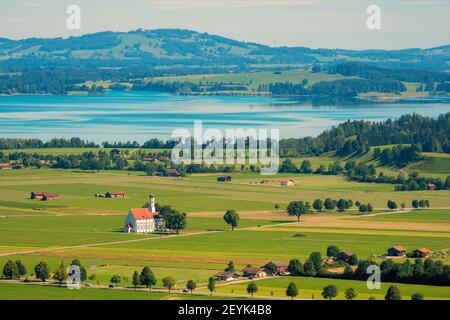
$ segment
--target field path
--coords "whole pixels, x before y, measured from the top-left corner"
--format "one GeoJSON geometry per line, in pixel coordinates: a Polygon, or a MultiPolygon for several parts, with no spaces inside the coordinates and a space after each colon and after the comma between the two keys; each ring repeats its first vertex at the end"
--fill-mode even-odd
{"type": "MultiPolygon", "coordinates": [[[[162,240],[170,238],[179,237],[186,237],[198,235],[219,233],[228,232],[230,230],[216,230],[214,231],[205,231],[171,235],[156,237],[152,237],[137,239],[97,243],[87,244],[68,246],[45,248],[31,250],[1,253],[0,257],[16,255],[23,254],[31,254],[38,253],[71,249],[86,248],[86,247],[105,246],[118,244],[122,244],[138,242],[153,240],[162,240]]],[[[297,221],[289,223],[279,223],[268,225],[258,227],[258,228],[271,227],[286,225],[297,223],[297,221]]],[[[253,227],[248,227],[237,229],[236,228],[234,232],[249,230],[251,230],[255,227],[251,226],[253,227]]]]}

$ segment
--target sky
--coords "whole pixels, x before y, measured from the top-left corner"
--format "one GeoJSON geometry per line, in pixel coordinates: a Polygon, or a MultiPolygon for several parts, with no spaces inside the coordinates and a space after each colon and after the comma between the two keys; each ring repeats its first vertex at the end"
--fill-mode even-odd
{"type": "Polygon", "coordinates": [[[179,28],[220,35],[238,40],[261,43],[273,46],[303,46],[315,48],[375,49],[396,49],[417,47],[426,48],[450,43],[450,0],[245,0],[58,0],[0,0],[0,37],[19,39],[33,37],[65,37],[108,30],[117,31],[128,31],[136,29],[179,28]],[[65,24],[69,16],[66,12],[68,5],[78,5],[81,10],[81,30],[69,30],[65,24]],[[380,7],[381,30],[368,30],[366,22],[369,16],[366,11],[371,4],[380,7]]]}

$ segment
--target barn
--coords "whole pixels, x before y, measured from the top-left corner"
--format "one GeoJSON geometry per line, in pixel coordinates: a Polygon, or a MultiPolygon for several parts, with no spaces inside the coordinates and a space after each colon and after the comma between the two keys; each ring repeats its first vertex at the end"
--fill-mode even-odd
{"type": "Polygon", "coordinates": [[[406,248],[402,246],[396,246],[389,248],[387,251],[387,256],[396,257],[402,257],[406,255],[406,248]]]}

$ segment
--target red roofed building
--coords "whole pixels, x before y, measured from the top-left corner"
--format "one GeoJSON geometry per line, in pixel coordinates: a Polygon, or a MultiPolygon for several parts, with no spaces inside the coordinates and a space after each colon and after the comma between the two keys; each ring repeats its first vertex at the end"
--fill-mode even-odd
{"type": "Polygon", "coordinates": [[[430,251],[428,248],[421,248],[417,249],[413,251],[414,257],[429,257],[431,252],[430,251]]]}
{"type": "Polygon", "coordinates": [[[124,198],[126,197],[126,193],[124,192],[107,192],[105,195],[106,198],[124,198]]]}
{"type": "Polygon", "coordinates": [[[159,213],[155,211],[155,197],[152,195],[150,195],[150,208],[138,208],[130,209],[124,223],[124,232],[129,233],[151,233],[157,231],[164,231],[165,227],[163,219],[159,213]]]}
{"type": "Polygon", "coordinates": [[[427,184],[427,189],[430,190],[436,190],[437,188],[438,187],[434,184],[427,184]]]}
{"type": "Polygon", "coordinates": [[[281,179],[280,181],[280,185],[283,186],[294,186],[295,184],[296,183],[292,180],[288,179],[281,179]]]}

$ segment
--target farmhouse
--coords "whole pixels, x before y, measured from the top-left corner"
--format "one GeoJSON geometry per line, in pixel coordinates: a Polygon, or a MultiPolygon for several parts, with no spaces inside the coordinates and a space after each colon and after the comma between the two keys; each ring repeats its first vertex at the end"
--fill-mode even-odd
{"type": "Polygon", "coordinates": [[[31,194],[30,199],[46,201],[51,201],[56,200],[59,196],[59,195],[46,192],[31,192],[31,194]]]}
{"type": "Polygon", "coordinates": [[[154,195],[150,195],[150,208],[140,208],[130,209],[126,217],[124,226],[123,230],[127,233],[149,233],[157,231],[165,231],[165,226],[164,221],[162,217],[155,209],[155,199],[154,195]]]}
{"type": "Polygon", "coordinates": [[[182,175],[177,171],[179,170],[173,169],[167,169],[166,174],[167,176],[172,177],[178,177],[182,175]]]}
{"type": "Polygon", "coordinates": [[[266,269],[269,264],[272,264],[276,266],[276,273],[279,274],[283,274],[287,272],[288,267],[288,263],[284,261],[272,261],[263,266],[264,269],[266,269]]]}
{"type": "Polygon", "coordinates": [[[219,272],[215,274],[214,278],[219,281],[231,281],[236,279],[236,276],[234,272],[230,271],[226,271],[222,272],[219,272]]]}
{"type": "Polygon", "coordinates": [[[153,163],[159,162],[158,159],[151,157],[145,157],[141,160],[144,162],[155,162],[153,163]]]}
{"type": "Polygon", "coordinates": [[[42,201],[53,201],[59,198],[59,196],[60,195],[56,194],[47,193],[43,196],[42,201]]]}
{"type": "Polygon", "coordinates": [[[105,192],[105,197],[108,198],[124,198],[126,197],[126,193],[124,192],[107,192],[106,194],[105,192]]]}
{"type": "Polygon", "coordinates": [[[160,157],[157,159],[161,162],[171,162],[171,159],[168,157],[160,157]]]}
{"type": "Polygon", "coordinates": [[[267,272],[265,268],[261,267],[256,268],[250,267],[246,267],[240,271],[244,272],[243,273],[244,278],[245,277],[252,278],[260,278],[265,277],[267,276],[267,272]]]}
{"type": "Polygon", "coordinates": [[[347,251],[343,251],[339,252],[336,258],[336,259],[340,261],[344,261],[346,262],[350,259],[353,254],[354,253],[350,250],[345,250],[347,251]]]}
{"type": "Polygon", "coordinates": [[[396,246],[389,248],[387,251],[387,256],[396,257],[402,257],[406,255],[406,248],[405,248],[402,246],[396,246]]]}
{"type": "Polygon", "coordinates": [[[218,177],[217,180],[219,182],[230,182],[232,181],[232,177],[230,176],[220,176],[222,177],[218,177]]]}
{"type": "Polygon", "coordinates": [[[286,179],[281,179],[280,181],[280,185],[283,186],[294,186],[295,184],[296,183],[292,180],[286,179]]]}
{"type": "Polygon", "coordinates": [[[0,163],[0,169],[9,169],[11,168],[11,164],[9,163],[0,163]]]}
{"type": "Polygon", "coordinates": [[[430,184],[432,183],[428,184],[427,185],[427,189],[430,190],[436,190],[437,188],[438,187],[434,184],[430,184]]]}
{"type": "Polygon", "coordinates": [[[431,252],[430,251],[428,248],[420,248],[418,249],[417,249],[413,251],[413,255],[416,257],[429,257],[431,252]]]}

